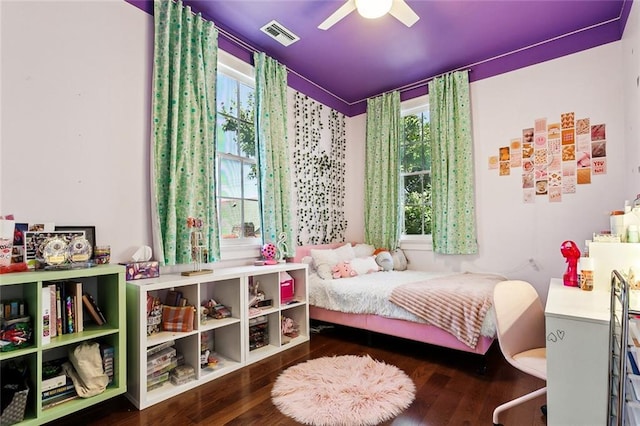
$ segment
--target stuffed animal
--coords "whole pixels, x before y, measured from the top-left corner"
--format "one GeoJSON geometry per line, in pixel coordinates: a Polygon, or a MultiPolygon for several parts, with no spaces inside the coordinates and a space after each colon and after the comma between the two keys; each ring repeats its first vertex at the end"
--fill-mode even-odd
{"type": "Polygon", "coordinates": [[[342,278],[346,278],[356,276],[357,274],[352,268],[349,261],[344,261],[339,263],[332,268],[332,277],[335,279],[342,278]]]}
{"type": "Polygon", "coordinates": [[[403,271],[407,269],[408,261],[402,249],[398,248],[391,253],[391,255],[393,262],[393,269],[399,271],[403,271]]]}
{"type": "Polygon", "coordinates": [[[375,258],[376,263],[381,267],[383,271],[390,271],[394,269],[394,262],[391,253],[387,251],[383,251],[379,253],[378,253],[375,258]]]}

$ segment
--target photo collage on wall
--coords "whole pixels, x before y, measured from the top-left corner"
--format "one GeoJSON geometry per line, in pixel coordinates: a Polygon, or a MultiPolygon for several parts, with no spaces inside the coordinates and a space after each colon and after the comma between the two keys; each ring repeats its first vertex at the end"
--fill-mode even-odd
{"type": "Polygon", "coordinates": [[[489,169],[499,169],[499,176],[521,175],[524,203],[534,203],[537,196],[543,196],[551,202],[561,202],[563,194],[575,193],[578,185],[590,184],[592,176],[606,174],[606,124],[591,124],[589,118],[575,119],[575,112],[561,114],[559,122],[548,122],[546,118],[535,119],[533,127],[522,129],[522,136],[511,140],[509,146],[499,147],[498,156],[489,156],[489,169]],[[521,168],[521,173],[511,172],[517,168],[521,168]]]}

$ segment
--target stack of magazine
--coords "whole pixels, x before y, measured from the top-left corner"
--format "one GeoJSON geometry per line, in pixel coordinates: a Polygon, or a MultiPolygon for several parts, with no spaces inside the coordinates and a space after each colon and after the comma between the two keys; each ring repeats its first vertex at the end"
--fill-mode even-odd
{"type": "Polygon", "coordinates": [[[178,366],[178,359],[175,347],[175,341],[172,340],[152,347],[147,350],[147,390],[149,391],[160,387],[169,380],[169,372],[178,366]]]}

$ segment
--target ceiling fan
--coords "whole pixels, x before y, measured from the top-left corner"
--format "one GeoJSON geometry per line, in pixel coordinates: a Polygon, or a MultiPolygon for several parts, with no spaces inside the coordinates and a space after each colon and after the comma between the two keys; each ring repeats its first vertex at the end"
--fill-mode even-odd
{"type": "Polygon", "coordinates": [[[387,13],[392,15],[408,27],[410,27],[419,20],[419,16],[408,6],[405,0],[347,0],[343,5],[318,26],[319,29],[326,30],[355,10],[361,15],[366,18],[373,19],[380,17],[387,13]]]}

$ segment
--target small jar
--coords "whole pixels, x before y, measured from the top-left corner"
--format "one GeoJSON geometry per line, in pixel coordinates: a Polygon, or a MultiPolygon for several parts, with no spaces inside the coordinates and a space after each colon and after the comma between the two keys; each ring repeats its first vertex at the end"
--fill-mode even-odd
{"type": "Polygon", "coordinates": [[[637,225],[629,225],[627,231],[628,235],[627,236],[627,242],[632,243],[636,243],[640,242],[640,236],[639,232],[638,227],[637,225]]]}
{"type": "Polygon", "coordinates": [[[579,285],[582,290],[588,291],[592,291],[594,287],[593,276],[593,259],[586,257],[581,257],[578,262],[579,276],[579,285]]]}

